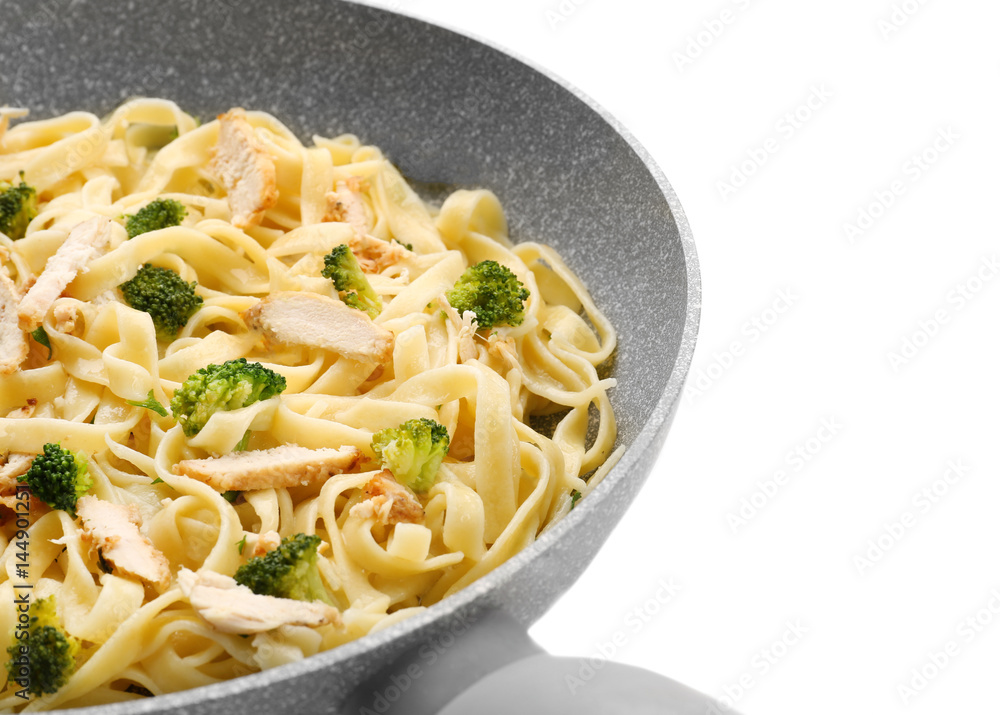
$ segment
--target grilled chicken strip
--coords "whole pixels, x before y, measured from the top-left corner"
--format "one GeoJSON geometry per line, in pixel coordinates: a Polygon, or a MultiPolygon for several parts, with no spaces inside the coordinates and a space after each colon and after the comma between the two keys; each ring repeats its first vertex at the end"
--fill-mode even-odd
{"type": "Polygon", "coordinates": [[[269,342],[323,348],[360,362],[383,363],[391,359],[394,337],[391,332],[374,323],[364,312],[347,306],[342,301],[318,294],[303,292],[275,292],[240,314],[247,326],[262,333],[269,342]]]}
{"type": "Polygon", "coordinates": [[[0,376],[13,373],[27,357],[29,349],[27,334],[19,327],[18,306],[20,299],[19,292],[4,270],[0,269],[0,376]]]}
{"type": "Polygon", "coordinates": [[[116,570],[151,583],[161,592],[169,586],[171,578],[169,563],[165,556],[153,546],[152,542],[138,531],[142,520],[135,506],[126,506],[105,501],[90,495],[79,498],[77,505],[77,513],[83,527],[83,537],[98,549],[102,558],[116,570]]]}
{"type": "Polygon", "coordinates": [[[293,445],[285,445],[267,450],[234,452],[220,457],[180,461],[172,468],[175,473],[194,478],[207,484],[220,491],[241,491],[304,486],[325,480],[331,476],[349,470],[355,466],[361,457],[360,451],[353,447],[344,447],[340,449],[309,449],[293,445]]]}
{"type": "Polygon", "coordinates": [[[259,224],[265,211],[275,205],[278,195],[274,160],[268,153],[247,120],[243,109],[235,108],[218,117],[220,129],[210,168],[225,186],[231,213],[231,223],[238,228],[246,228],[259,224]]]}
{"type": "Polygon", "coordinates": [[[386,526],[402,522],[423,523],[424,515],[423,507],[411,491],[396,481],[389,470],[383,470],[372,477],[365,487],[365,493],[369,497],[352,508],[351,515],[361,518],[373,518],[386,526]]]}
{"type": "Polygon", "coordinates": [[[18,310],[19,325],[22,330],[30,332],[39,327],[53,304],[79,272],[86,269],[87,265],[108,242],[111,236],[111,222],[106,216],[96,216],[75,226],[53,256],[49,258],[43,271],[21,301],[18,310]]]}
{"type": "Polygon", "coordinates": [[[177,580],[182,592],[199,615],[220,632],[246,634],[268,631],[283,625],[319,626],[332,623],[340,625],[341,620],[338,610],[322,602],[308,602],[255,594],[248,587],[238,584],[233,578],[209,571],[194,572],[182,567],[177,580]]]}

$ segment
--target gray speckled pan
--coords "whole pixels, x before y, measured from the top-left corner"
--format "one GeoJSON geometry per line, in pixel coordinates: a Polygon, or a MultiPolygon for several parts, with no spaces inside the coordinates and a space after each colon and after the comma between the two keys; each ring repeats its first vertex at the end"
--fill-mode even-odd
{"type": "MultiPolygon", "coordinates": [[[[699,272],[689,229],[673,189],[645,151],[612,118],[563,83],[487,45],[418,20],[340,1],[281,3],[270,0],[175,0],[127,3],[5,0],[0,53],[0,104],[29,107],[36,118],[81,108],[103,114],[136,95],[169,97],[194,114],[209,118],[236,105],[272,112],[306,140],[314,133],[330,136],[348,130],[381,147],[427,195],[452,186],[483,186],[495,190],[506,209],[514,239],[539,239],[554,245],[584,280],[619,331],[620,344],[613,370],[620,385],[611,393],[626,454],[596,491],[530,548],[462,592],[404,622],[305,661],[225,683],[138,702],[73,711],[106,715],[130,713],[378,712],[434,713],[482,675],[507,667],[507,685],[480,685],[479,712],[523,711],[556,712],[568,701],[579,715],[604,696],[624,705],[623,684],[642,670],[604,667],[586,695],[566,691],[550,657],[540,655],[523,633],[578,577],[621,517],[648,474],[668,429],[694,348],[700,301],[699,272]],[[408,665],[421,671],[412,681],[377,679],[406,672],[408,665]],[[528,711],[513,702],[519,697],[534,704],[528,711]]],[[[705,701],[670,681],[647,679],[625,690],[642,693],[655,712],[705,712],[705,701]]],[[[463,700],[456,700],[445,712],[464,712],[463,700]]]]}

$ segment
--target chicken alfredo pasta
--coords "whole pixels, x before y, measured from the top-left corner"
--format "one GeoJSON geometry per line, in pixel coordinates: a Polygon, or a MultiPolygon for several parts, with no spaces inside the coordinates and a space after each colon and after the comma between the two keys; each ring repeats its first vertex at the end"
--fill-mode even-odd
{"type": "Polygon", "coordinates": [[[499,200],[489,191],[458,190],[437,208],[422,201],[378,150],[349,135],[315,139],[309,148],[270,115],[234,109],[203,125],[166,100],[131,100],[103,121],[83,111],[41,121],[26,121],[21,110],[0,108],[0,641],[10,677],[0,695],[0,711],[31,711],[135,699],[204,685],[313,655],[398,621],[441,600],[502,563],[571,509],[610,466],[616,431],[607,393],[613,382],[596,371],[614,349],[616,336],[579,281],[551,248],[535,243],[510,244],[499,200]]]}

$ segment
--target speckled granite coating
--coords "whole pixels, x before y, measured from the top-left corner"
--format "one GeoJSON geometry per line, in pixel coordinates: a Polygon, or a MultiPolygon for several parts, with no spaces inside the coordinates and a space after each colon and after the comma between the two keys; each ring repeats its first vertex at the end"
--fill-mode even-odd
{"type": "Polygon", "coordinates": [[[699,274],[690,232],[674,192],[647,154],[616,122],[565,85],[487,45],[411,18],[346,3],[243,0],[163,0],[154,3],[51,0],[3,0],[5,22],[0,43],[0,103],[30,108],[35,119],[79,108],[104,114],[132,95],[169,97],[194,114],[209,118],[236,105],[272,112],[302,137],[350,131],[381,147],[429,197],[455,186],[484,186],[496,191],[508,213],[513,239],[552,243],[585,281],[620,333],[614,372],[620,384],[612,393],[622,442],[632,446],[606,480],[565,519],[530,548],[461,593],[398,625],[300,663],[213,686],[136,703],[72,711],[83,715],[141,713],[341,712],[338,703],[381,663],[449,628],[457,619],[490,608],[503,608],[525,626],[542,615],[586,567],[645,480],[669,426],[694,347],[700,304],[699,274]]]}

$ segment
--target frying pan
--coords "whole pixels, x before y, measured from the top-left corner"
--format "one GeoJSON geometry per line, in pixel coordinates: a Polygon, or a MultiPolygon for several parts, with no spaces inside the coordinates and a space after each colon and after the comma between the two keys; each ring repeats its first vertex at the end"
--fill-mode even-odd
{"type": "Polygon", "coordinates": [[[382,149],[430,200],[458,187],[487,187],[496,192],[507,212],[513,240],[540,240],[553,245],[581,276],[620,334],[611,372],[619,381],[611,394],[625,454],[600,485],[566,517],[525,550],[471,586],[407,620],[306,660],[215,685],[136,702],[74,710],[78,714],[179,713],[190,715],[254,712],[336,713],[529,712],[622,712],[703,713],[715,705],[701,695],[646,670],[549,657],[530,641],[525,632],[580,575],[623,514],[650,471],[673,416],[693,352],[700,304],[699,272],[689,227],[671,186],[643,148],[610,116],[564,83],[488,45],[413,18],[351,3],[260,0],[162,0],[158,3],[51,0],[4,0],[0,58],[0,103],[30,108],[35,119],[82,108],[103,115],[132,96],[171,98],[191,113],[209,118],[235,105],[272,112],[302,138],[351,132],[382,149]]]}

